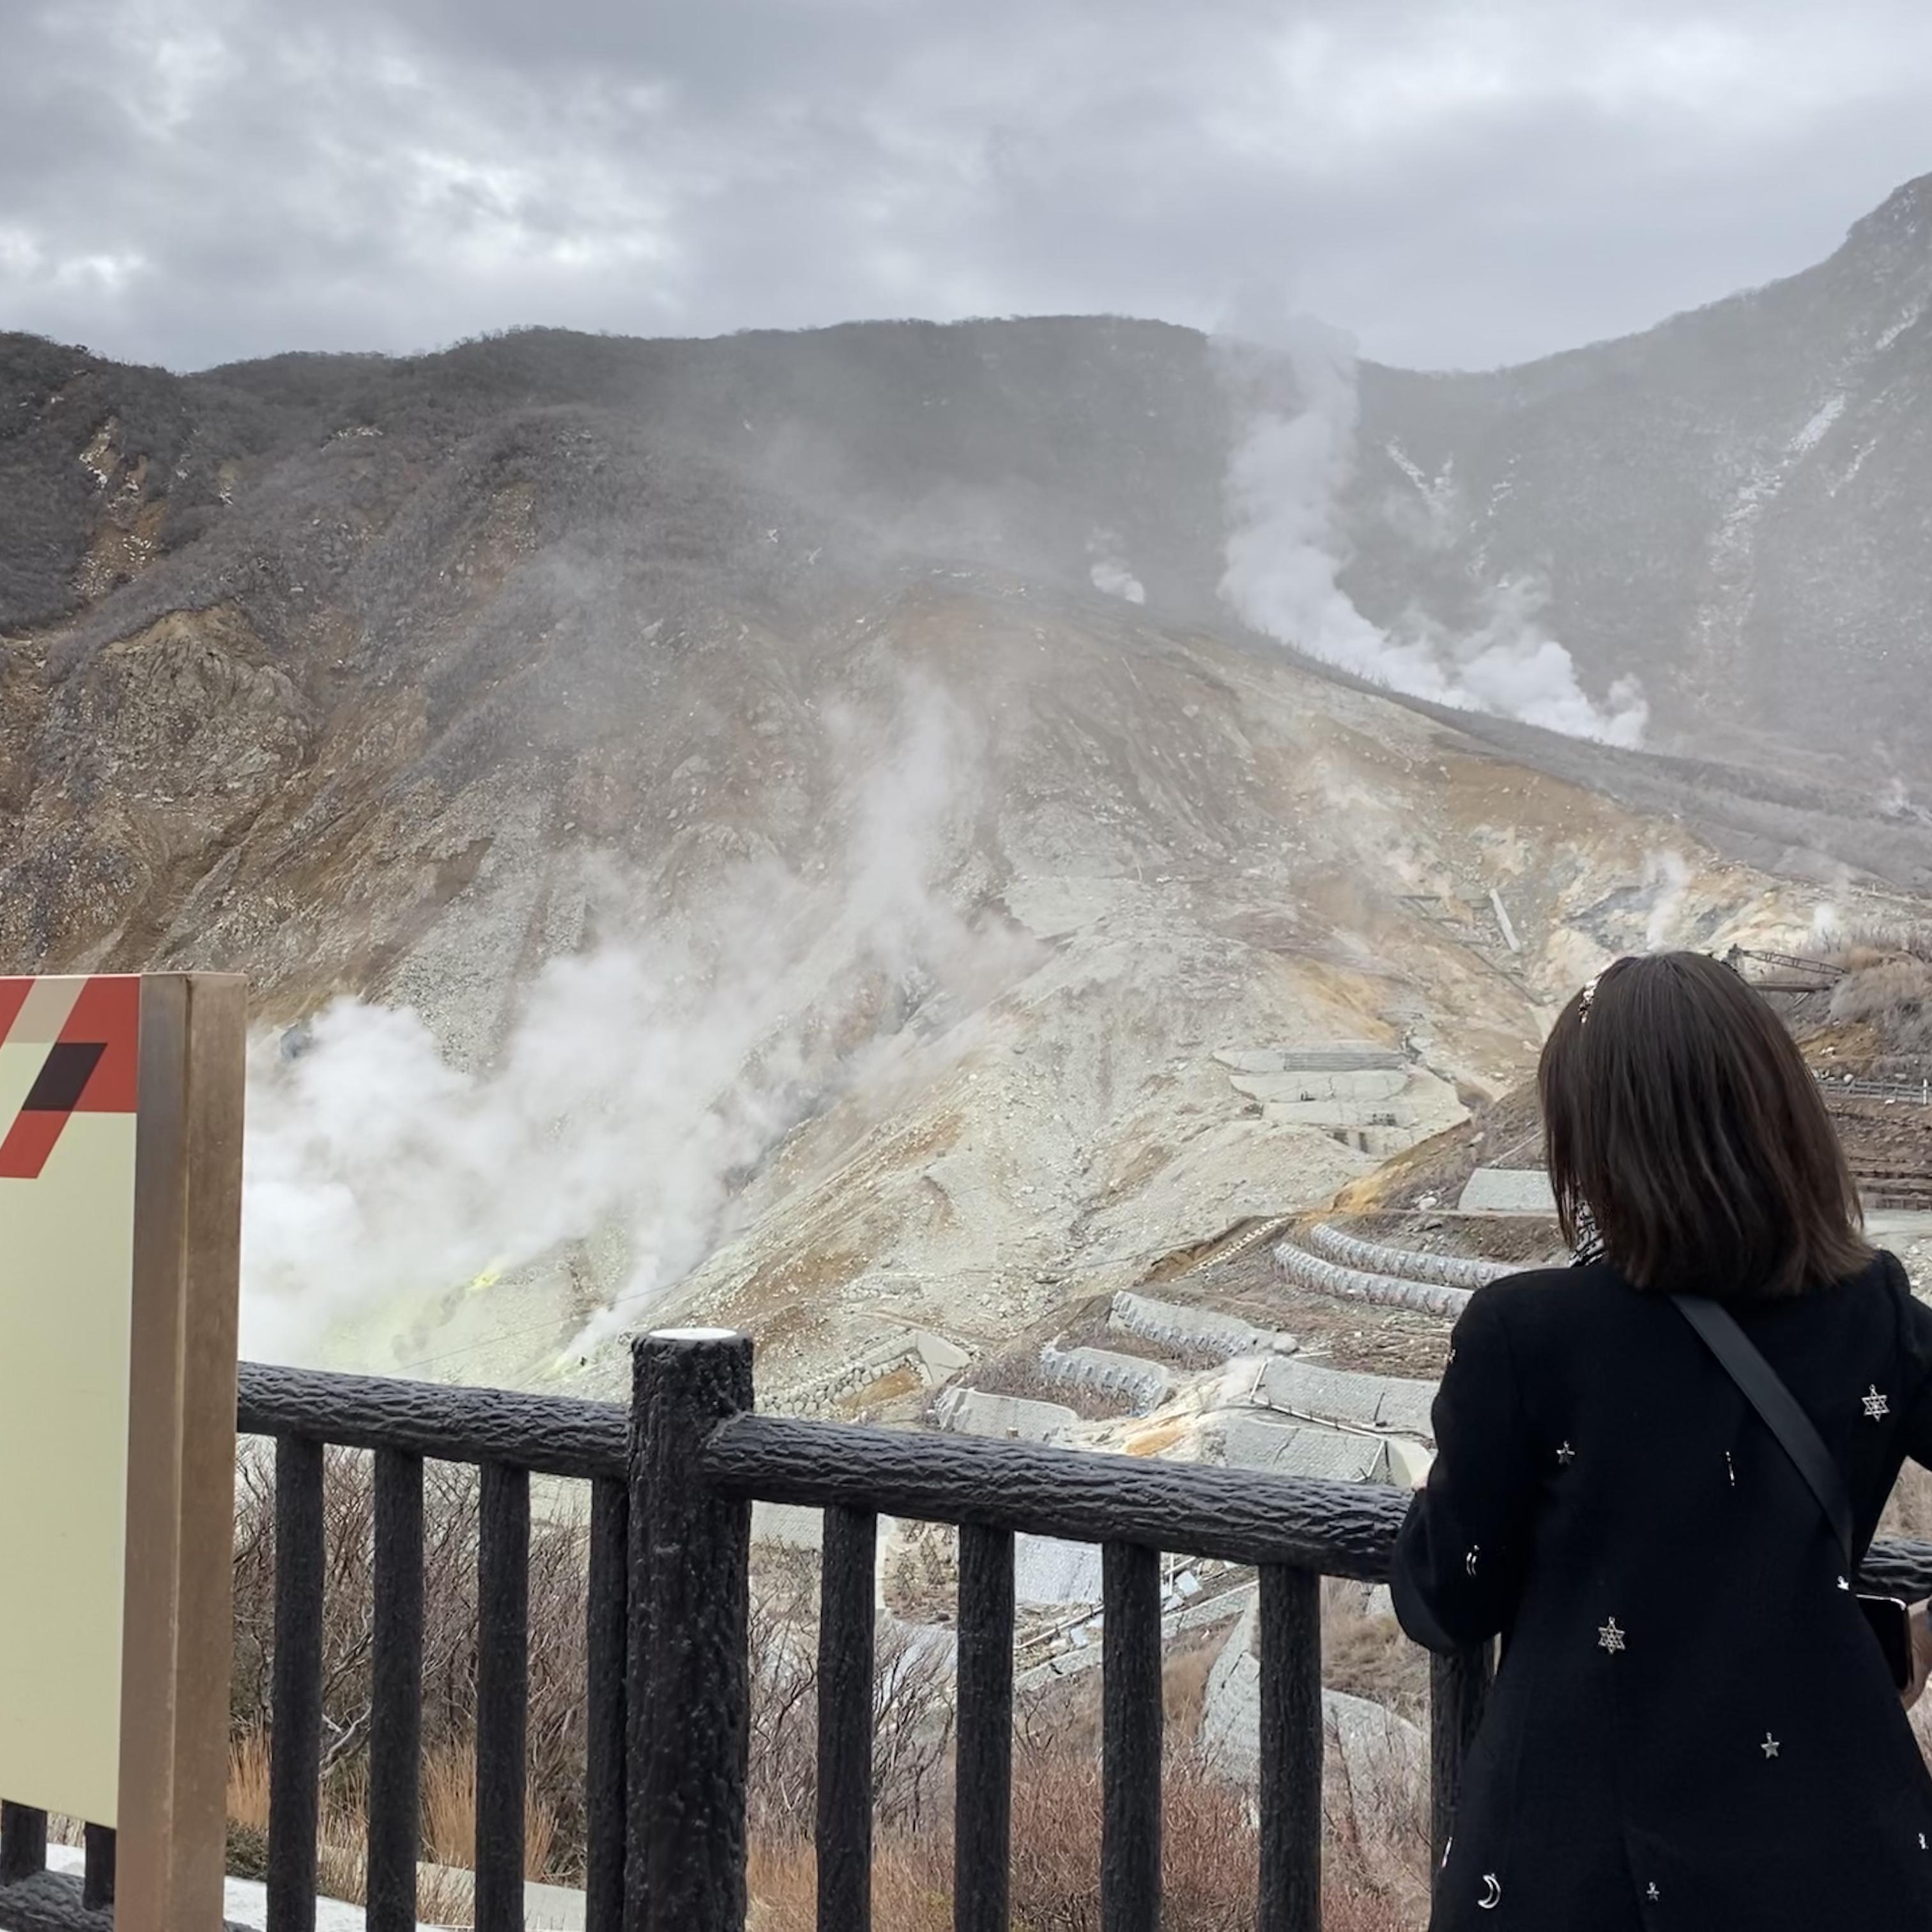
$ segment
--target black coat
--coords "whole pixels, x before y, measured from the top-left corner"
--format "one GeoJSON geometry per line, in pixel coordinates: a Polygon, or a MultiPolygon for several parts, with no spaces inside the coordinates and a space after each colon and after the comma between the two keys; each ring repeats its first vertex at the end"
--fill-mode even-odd
{"type": "MultiPolygon", "coordinates": [[[[1434,1413],[1438,1458],[1403,1524],[1395,1557],[1394,1601],[1409,1635],[1440,1651],[1504,1636],[1496,1685],[1471,1755],[1431,1922],[1432,1932],[1883,1932],[1932,1928],[1932,1783],[1822,1511],[1785,1453],[1677,1310],[1600,1264],[1511,1276],[1476,1292],[1459,1321],[1434,1413]]],[[[1888,1256],[1840,1286],[1780,1304],[1732,1304],[1739,1321],[1809,1413],[1850,1483],[1861,1558],[1906,1456],[1932,1464],[1932,1311],[1913,1301],[1898,1263],[1888,1256]]]]}

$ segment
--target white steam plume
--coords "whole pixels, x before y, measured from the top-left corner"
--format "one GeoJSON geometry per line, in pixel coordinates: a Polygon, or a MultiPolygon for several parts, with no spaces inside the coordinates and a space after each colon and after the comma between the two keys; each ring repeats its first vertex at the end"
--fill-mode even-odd
{"type": "Polygon", "coordinates": [[[1096,530],[1089,540],[1090,580],[1101,592],[1140,605],[1146,602],[1145,589],[1121,554],[1118,539],[1112,532],[1096,530]]]}
{"type": "Polygon", "coordinates": [[[1669,849],[1646,854],[1643,874],[1644,884],[1657,892],[1646,921],[1645,949],[1653,952],[1664,950],[1669,944],[1693,876],[1690,866],[1678,852],[1669,849]]]}
{"type": "MultiPolygon", "coordinates": [[[[1010,938],[970,929],[934,884],[937,863],[974,808],[974,746],[960,714],[929,689],[912,697],[896,749],[854,788],[844,860],[809,885],[778,865],[748,866],[706,898],[694,922],[632,916],[622,934],[542,969],[493,1067],[472,1073],[450,1065],[420,1016],[345,998],[315,1017],[305,1050],[289,1059],[266,1036],[252,1047],[243,1254],[245,1347],[273,1360],[310,1358],[336,1325],[405,1306],[406,1318],[480,1276],[538,1262],[565,1242],[618,1227],[625,1234],[630,1278],[573,1346],[640,1321],[651,1292],[679,1279],[709,1252],[738,1176],[826,1094],[863,1079],[865,1040],[896,1023],[871,1018],[908,987],[985,992],[1014,965],[1010,938]]],[[[849,719],[833,727],[861,748],[849,719]]]]}
{"type": "MultiPolygon", "coordinates": [[[[1492,594],[1487,618],[1475,632],[1458,636],[1420,616],[1406,620],[1406,634],[1396,635],[1365,618],[1341,586],[1334,508],[1354,470],[1358,402],[1354,345],[1346,335],[1309,317],[1254,325],[1244,317],[1241,334],[1287,353],[1298,394],[1294,406],[1257,409],[1232,456],[1226,487],[1232,525],[1220,594],[1246,623],[1311,654],[1411,695],[1630,747],[1641,742],[1648,708],[1635,679],[1618,679],[1600,706],[1580,687],[1570,652],[1539,626],[1536,589],[1527,582],[1508,583],[1492,594]]],[[[1232,364],[1252,355],[1240,343],[1226,342],[1222,353],[1232,364]]]]}

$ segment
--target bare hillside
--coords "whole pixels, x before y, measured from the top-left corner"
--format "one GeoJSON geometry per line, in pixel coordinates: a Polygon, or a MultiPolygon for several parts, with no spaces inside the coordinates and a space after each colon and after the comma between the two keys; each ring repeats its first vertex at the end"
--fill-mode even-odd
{"type": "MultiPolygon", "coordinates": [[[[1064,320],[652,344],[531,332],[412,360],[295,356],[181,379],[14,337],[0,347],[0,500],[12,522],[0,579],[0,955],[20,968],[206,964],[248,971],[259,1002],[248,1233],[253,1348],[466,1376],[603,1377],[610,1336],[646,1314],[699,1310],[758,1329],[776,1382],[794,1388],[910,1334],[943,1366],[1250,1221],[1312,1206],[1521,1081],[1552,1003],[1611,952],[1652,943],[1798,944],[1820,918],[1904,920],[1932,881],[1932,823],[1843,758],[1824,706],[1808,754],[1756,766],[1628,752],[1392,698],[1232,624],[1217,601],[1232,404],[1203,340],[1159,325],[1064,320]]],[[[1845,675],[1895,740],[1922,687],[1886,685],[1901,657],[1845,675]]],[[[1554,412],[1587,383],[1522,376],[1554,412]]],[[[1504,391],[1472,378],[1463,428],[1504,391]]],[[[1362,583],[1395,566],[1365,541],[1362,583]]]]}
{"type": "MultiPolygon", "coordinates": [[[[62,638],[64,664],[174,610],[232,604],[272,659],[388,651],[430,610],[460,608],[465,587],[419,574],[454,533],[524,491],[534,548],[624,562],[626,595],[644,587],[656,617],[703,634],[708,584],[793,610],[835,608],[896,564],[969,564],[1073,590],[1100,584],[1171,620],[1234,628],[1220,593],[1228,560],[1231,469],[1261,410],[1302,407],[1288,358],[1262,355],[1240,377],[1224,351],[1195,332],[1158,323],[1075,316],[935,326],[910,322],[674,342],[528,331],[418,358],[292,355],[178,377],[22,336],[0,337],[0,633],[62,638]]],[[[1591,700],[1634,676],[1642,685],[1651,748],[1846,779],[1876,814],[1923,832],[1928,773],[1927,452],[1932,256],[1931,178],[1904,186],[1817,267],[1629,337],[1495,374],[1428,376],[1366,364],[1350,373],[1349,460],[1336,484],[1330,542],[1343,590],[1376,623],[1421,625],[1448,659],[1496,626],[1561,640],[1591,700]]]]}

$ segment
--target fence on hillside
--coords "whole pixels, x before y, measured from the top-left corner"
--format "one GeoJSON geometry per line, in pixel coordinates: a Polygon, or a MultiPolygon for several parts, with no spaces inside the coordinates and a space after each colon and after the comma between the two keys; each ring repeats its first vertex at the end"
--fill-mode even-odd
{"type": "MultiPolygon", "coordinates": [[[[521,1932],[531,1478],[590,1484],[587,1932],[741,1932],[745,1921],[750,1505],[755,1500],[823,1509],[817,1833],[820,1932],[866,1932],[870,1924],[874,1549],[881,1515],[956,1524],[959,1529],[955,1924],[959,1932],[1004,1932],[1008,1923],[1016,1534],[1100,1544],[1103,1552],[1102,1924],[1107,1932],[1153,1932],[1160,1917],[1162,1729],[1160,1557],[1165,1552],[1255,1565],[1260,1577],[1259,1908],[1262,1932],[1318,1932],[1322,1765],[1320,1578],[1382,1579],[1406,1498],[1399,1491],[1000,1442],[766,1417],[752,1412],[751,1342],[740,1336],[688,1331],[639,1340],[631,1406],[244,1366],[241,1428],[275,1441],[275,1628],[268,1932],[314,1932],[322,1721],[322,1457],[328,1444],[374,1452],[375,1569],[369,1748],[368,1920],[372,1932],[403,1932],[415,1925],[422,1645],[423,1472],[425,1459],[481,1467],[476,1916],[478,1932],[521,1932]]],[[[45,1871],[45,1816],[10,1805],[0,1826],[0,1924],[12,1932],[110,1932],[113,1834],[90,1832],[85,1882],[45,1871]]],[[[1438,1850],[1448,1829],[1462,1761],[1487,1691],[1485,1658],[1436,1659],[1431,1695],[1433,1828],[1438,1850]]],[[[1866,1579],[1915,1597],[1932,1594],[1932,1545],[1875,1547],[1866,1579]]]]}

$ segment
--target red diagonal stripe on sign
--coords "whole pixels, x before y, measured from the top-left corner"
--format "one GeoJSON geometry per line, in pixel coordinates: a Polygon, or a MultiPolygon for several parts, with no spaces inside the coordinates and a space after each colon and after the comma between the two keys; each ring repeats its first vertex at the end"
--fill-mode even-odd
{"type": "Polygon", "coordinates": [[[62,1042],[101,1044],[106,1049],[75,1106],[74,1112],[129,1113],[136,1111],[138,1088],[138,1043],[141,982],[137,975],[90,976],[60,1034],[62,1042]]]}
{"type": "Polygon", "coordinates": [[[16,1116],[4,1141],[0,1141],[0,1179],[38,1180],[70,1117],[52,1112],[23,1112],[16,1116]]]}
{"type": "Polygon", "coordinates": [[[0,1043],[4,1043],[34,982],[30,976],[0,976],[0,1043]]]}
{"type": "MultiPolygon", "coordinates": [[[[39,1178],[70,1118],[77,1112],[133,1114],[138,1090],[140,982],[138,975],[92,975],[80,986],[57,1040],[48,1044],[40,1072],[0,1143],[0,1178],[32,1180],[39,1178]]],[[[0,982],[0,1040],[17,1022],[37,982],[10,977],[0,982]]],[[[49,987],[57,1010],[68,988],[56,982],[49,987]]],[[[53,1012],[42,1012],[43,1022],[52,1022],[53,1012]]]]}

